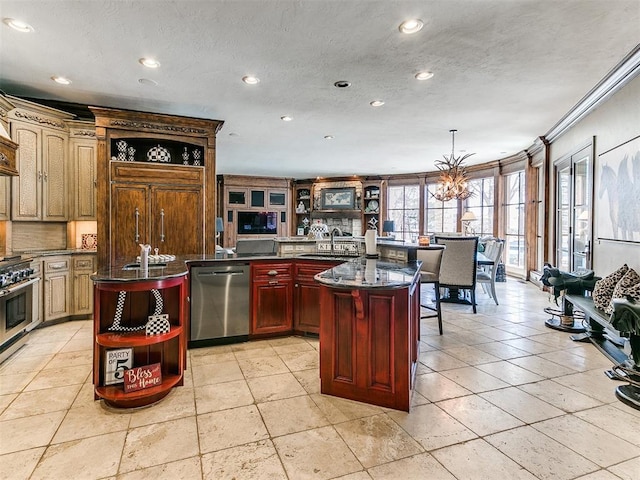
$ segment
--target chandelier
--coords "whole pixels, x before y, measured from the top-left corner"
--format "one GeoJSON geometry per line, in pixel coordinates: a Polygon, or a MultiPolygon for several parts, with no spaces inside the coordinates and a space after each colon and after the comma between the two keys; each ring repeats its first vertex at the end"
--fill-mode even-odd
{"type": "Polygon", "coordinates": [[[456,129],[450,130],[452,137],[452,150],[450,156],[443,155],[444,160],[436,160],[435,165],[441,171],[435,193],[431,195],[438,200],[445,202],[454,199],[464,200],[470,197],[472,193],[468,188],[468,178],[462,163],[466,159],[475,153],[466,154],[457,158],[454,156],[455,136],[456,129]]]}

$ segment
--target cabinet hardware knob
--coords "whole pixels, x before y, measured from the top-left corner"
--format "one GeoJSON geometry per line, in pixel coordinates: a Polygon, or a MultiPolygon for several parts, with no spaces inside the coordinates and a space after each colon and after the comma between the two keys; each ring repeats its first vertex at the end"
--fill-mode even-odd
{"type": "Polygon", "coordinates": [[[270,270],[267,274],[267,275],[272,276],[276,276],[278,274],[277,270],[270,270]]]}

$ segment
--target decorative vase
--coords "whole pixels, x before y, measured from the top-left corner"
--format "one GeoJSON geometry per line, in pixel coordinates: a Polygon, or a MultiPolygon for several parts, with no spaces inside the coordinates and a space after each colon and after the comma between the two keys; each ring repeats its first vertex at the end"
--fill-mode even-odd
{"type": "Polygon", "coordinates": [[[123,140],[120,140],[116,142],[116,146],[118,151],[117,156],[117,160],[122,161],[126,161],[127,159],[127,142],[123,140]]]}
{"type": "Polygon", "coordinates": [[[189,165],[189,153],[187,147],[184,147],[184,152],[182,153],[183,163],[185,165],[189,165]]]}
{"type": "Polygon", "coordinates": [[[200,166],[201,152],[200,150],[196,149],[194,149],[193,152],[193,165],[196,166],[200,166]]]}
{"type": "Polygon", "coordinates": [[[131,162],[135,161],[135,151],[136,151],[134,147],[130,146],[129,148],[128,146],[128,160],[131,162]]]}

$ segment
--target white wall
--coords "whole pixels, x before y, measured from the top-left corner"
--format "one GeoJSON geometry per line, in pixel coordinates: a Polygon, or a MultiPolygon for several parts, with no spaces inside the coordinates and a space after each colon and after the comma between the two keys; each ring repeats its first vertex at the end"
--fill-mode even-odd
{"type": "MultiPolygon", "coordinates": [[[[640,75],[589,115],[551,144],[551,159],[552,163],[564,156],[573,152],[591,138],[595,136],[595,176],[599,177],[602,161],[598,156],[640,135],[640,75]]],[[[628,243],[604,240],[598,240],[599,227],[597,217],[598,208],[609,205],[599,198],[597,188],[600,180],[596,177],[596,186],[594,198],[594,233],[593,268],[597,275],[604,276],[625,263],[640,272],[640,243],[628,243]]],[[[625,205],[625,208],[640,209],[640,198],[635,198],[632,205],[625,205]]],[[[554,215],[549,215],[550,231],[554,231],[553,227],[554,215]]],[[[640,177],[640,172],[635,172],[636,179],[640,177]]],[[[630,173],[634,171],[630,164],[630,173]]]]}

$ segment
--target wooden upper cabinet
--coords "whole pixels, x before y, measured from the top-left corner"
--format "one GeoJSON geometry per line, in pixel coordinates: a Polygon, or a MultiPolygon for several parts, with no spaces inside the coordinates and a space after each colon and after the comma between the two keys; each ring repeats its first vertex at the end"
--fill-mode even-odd
{"type": "Polygon", "coordinates": [[[127,260],[133,261],[139,253],[139,243],[146,243],[166,254],[215,254],[216,183],[215,172],[215,135],[222,125],[222,121],[90,107],[95,116],[97,147],[97,219],[108,218],[109,222],[98,221],[98,265],[107,265],[111,262],[127,260]]]}
{"type": "Polygon", "coordinates": [[[8,113],[12,138],[19,146],[16,157],[16,164],[20,175],[12,179],[12,221],[68,221],[68,149],[69,135],[65,121],[72,120],[72,115],[17,98],[10,97],[16,108],[8,113]]]}

